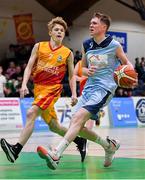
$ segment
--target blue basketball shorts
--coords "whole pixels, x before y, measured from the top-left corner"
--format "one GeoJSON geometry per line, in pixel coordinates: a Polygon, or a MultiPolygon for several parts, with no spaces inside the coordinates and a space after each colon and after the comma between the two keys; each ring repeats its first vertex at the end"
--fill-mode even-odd
{"type": "Polygon", "coordinates": [[[78,102],[73,108],[72,113],[74,114],[82,108],[86,109],[91,115],[90,119],[96,120],[97,122],[98,118],[98,114],[100,110],[101,109],[109,103],[113,96],[114,95],[110,92],[100,87],[97,87],[97,90],[95,87],[95,91],[84,92],[82,95],[82,96],[79,97],[78,102]]]}

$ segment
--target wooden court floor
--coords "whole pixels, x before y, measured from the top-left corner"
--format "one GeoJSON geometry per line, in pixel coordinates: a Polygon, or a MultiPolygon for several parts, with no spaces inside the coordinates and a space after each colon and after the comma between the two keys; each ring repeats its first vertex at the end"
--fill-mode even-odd
{"type": "MultiPolygon", "coordinates": [[[[55,145],[59,142],[61,138],[57,136],[52,133],[45,132],[33,133],[33,135],[30,139],[27,144],[24,148],[18,160],[13,164],[9,163],[0,147],[0,179],[145,179],[145,128],[118,128],[112,129],[96,128],[95,130],[98,134],[103,136],[104,138],[108,135],[119,140],[121,144],[120,148],[116,154],[115,159],[111,167],[107,168],[103,167],[104,156],[104,152],[102,148],[98,145],[94,143],[88,142],[88,153],[84,163],[80,163],[80,156],[76,148],[75,144],[72,143],[67,149],[64,154],[58,166],[58,169],[53,171],[47,168],[45,161],[39,158],[36,152],[37,145],[42,145],[46,147],[51,144],[55,145]]],[[[18,138],[19,132],[15,133],[0,132],[0,138],[3,137],[7,139],[11,143],[15,143],[18,138]]]]}

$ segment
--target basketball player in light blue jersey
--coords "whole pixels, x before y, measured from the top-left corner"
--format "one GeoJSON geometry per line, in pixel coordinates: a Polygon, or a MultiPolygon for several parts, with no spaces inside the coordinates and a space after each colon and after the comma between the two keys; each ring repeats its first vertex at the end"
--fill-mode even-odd
{"type": "Polygon", "coordinates": [[[70,127],[63,139],[60,142],[56,148],[52,149],[46,149],[40,145],[37,149],[38,153],[40,157],[46,160],[48,167],[52,169],[56,169],[58,165],[59,160],[62,154],[67,147],[74,139],[79,133],[83,137],[100,145],[104,148],[105,152],[105,157],[104,166],[109,167],[112,163],[113,158],[115,153],[118,149],[120,145],[117,141],[108,137],[104,139],[91,130],[87,129],[84,125],[89,119],[97,119],[97,114],[101,108],[107,104],[113,96],[117,86],[114,80],[113,75],[114,70],[121,60],[121,64],[131,64],[125,54],[119,42],[116,41],[106,34],[111,22],[110,17],[104,14],[99,13],[95,13],[90,22],[90,27],[89,27],[91,38],[83,42],[83,58],[82,56],[83,64],[83,74],[87,76],[88,78],[87,82],[83,91],[80,99],[75,107],[75,113],[72,118],[71,122],[70,127]]]}

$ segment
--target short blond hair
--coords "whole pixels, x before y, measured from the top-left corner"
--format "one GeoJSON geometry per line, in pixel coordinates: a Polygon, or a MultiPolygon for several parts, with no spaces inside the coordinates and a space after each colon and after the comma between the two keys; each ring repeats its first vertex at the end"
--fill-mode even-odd
{"type": "Polygon", "coordinates": [[[63,19],[62,17],[55,17],[57,18],[53,18],[50,22],[49,21],[47,25],[48,27],[48,28],[49,33],[56,24],[62,25],[66,33],[67,28],[68,28],[67,24],[63,19]]]}

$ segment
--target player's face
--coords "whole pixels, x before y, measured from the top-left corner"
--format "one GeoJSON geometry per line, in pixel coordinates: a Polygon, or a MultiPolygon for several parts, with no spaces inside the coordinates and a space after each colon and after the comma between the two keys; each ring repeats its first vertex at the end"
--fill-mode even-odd
{"type": "Polygon", "coordinates": [[[90,34],[93,38],[94,37],[103,33],[105,33],[106,29],[106,25],[102,22],[101,22],[99,18],[95,17],[91,19],[89,28],[90,34]]]}
{"type": "Polygon", "coordinates": [[[61,43],[64,38],[65,34],[65,31],[63,26],[59,24],[56,24],[49,33],[50,37],[56,42],[60,42],[61,43]]]}

